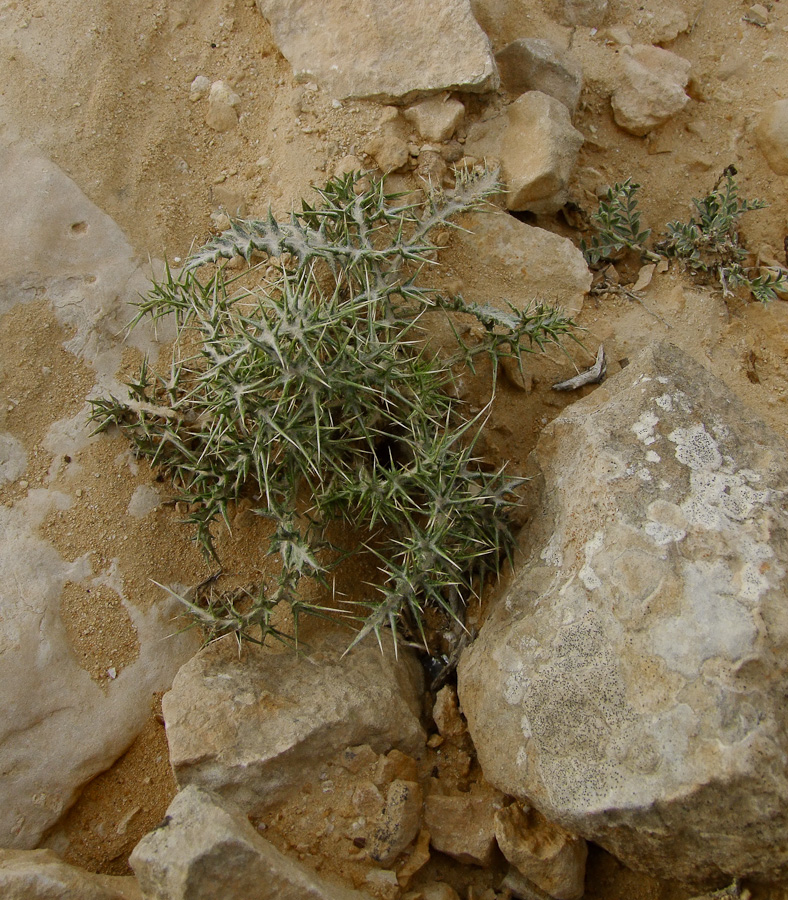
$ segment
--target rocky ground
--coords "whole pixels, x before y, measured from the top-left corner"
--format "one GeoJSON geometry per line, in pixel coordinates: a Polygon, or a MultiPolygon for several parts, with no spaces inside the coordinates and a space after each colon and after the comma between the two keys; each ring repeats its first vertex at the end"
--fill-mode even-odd
{"type": "MultiPolygon", "coordinates": [[[[50,849],[89,872],[128,877],[130,852],[163,818],[179,786],[188,784],[189,748],[174,744],[185,675],[161,711],[161,698],[200,646],[194,630],[170,639],[173,611],[153,581],[184,589],[212,573],[177,521],[165,481],[133,458],[120,436],[89,437],[86,399],[117,387],[146,351],[156,355],[169,336],[146,327],[122,340],[131,302],[166,258],[175,264],[234,216],[283,215],[330,176],[357,168],[387,174],[392,190],[413,191],[426,178],[451,184],[451,166],[500,161],[508,189],[495,216],[469,218],[471,234],[449,233],[433,283],[481,303],[546,299],[576,311],[584,344],[527,361],[525,381],[502,379],[482,443],[488,456],[522,473],[545,426],[596,386],[561,394],[550,386],[591,365],[601,343],[613,377],[653,341],[670,341],[698,363],[778,435],[787,434],[788,302],[757,303],[743,292],[729,298],[673,265],[643,271],[635,254],[593,280],[576,248],[605,187],[630,177],[641,185],[642,222],[659,236],[668,221],[687,218],[730,164],[742,195],[769,205],[742,218],[742,236],[753,266],[785,265],[788,227],[788,13],[783,4],[704,0],[517,3],[481,0],[406,15],[413,38],[391,72],[380,64],[405,28],[393,13],[353,39],[330,18],[344,4],[289,3],[272,0],[134,0],[128,3],[0,0],[0,120],[6,251],[0,264],[0,595],[3,607],[0,655],[6,721],[0,728],[0,757],[8,788],[0,823],[5,847],[50,849]],[[321,24],[316,30],[291,28],[300,21],[321,24]],[[425,89],[439,99],[420,104],[425,89]]],[[[486,784],[452,690],[437,697],[413,690],[419,716],[403,711],[399,734],[378,740],[366,727],[313,753],[309,778],[268,807],[249,806],[252,825],[288,858],[374,897],[434,900],[536,895],[507,873],[503,810],[510,796],[486,784]],[[364,822],[394,813],[413,831],[407,843],[372,849],[364,822]],[[470,806],[455,803],[460,794],[491,819],[484,837],[467,832],[470,806]]],[[[630,868],[591,843],[585,872],[585,897],[684,900],[699,889],[630,868]]],[[[254,551],[262,527],[239,509],[220,546],[226,569],[242,584],[266,574],[254,551]]],[[[173,820],[223,816],[195,794],[173,820]]],[[[369,574],[360,566],[344,573],[340,590],[357,599],[369,574]]],[[[788,897],[784,885],[754,880],[745,885],[754,897],[788,897]]],[[[483,372],[466,386],[471,407],[485,403],[488,385],[483,372]]],[[[156,872],[157,849],[151,844],[135,871],[156,872]]],[[[238,841],[250,841],[239,824],[222,821],[238,841]]],[[[132,882],[113,881],[107,890],[135,892],[132,882]]]]}

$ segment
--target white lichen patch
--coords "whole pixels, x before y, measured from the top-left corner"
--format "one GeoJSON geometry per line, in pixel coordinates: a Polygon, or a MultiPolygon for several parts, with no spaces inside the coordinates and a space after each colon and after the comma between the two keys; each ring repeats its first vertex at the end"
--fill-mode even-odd
{"type": "Polygon", "coordinates": [[[652,450],[648,450],[645,456],[646,461],[652,463],[657,463],[661,462],[661,458],[659,454],[652,450]]]}
{"type": "Polygon", "coordinates": [[[632,430],[638,439],[645,444],[648,445],[655,443],[657,438],[654,432],[656,426],[659,422],[659,418],[653,413],[649,411],[645,411],[641,415],[636,423],[632,426],[632,430]]]}
{"type": "Polygon", "coordinates": [[[695,471],[712,471],[718,469],[721,465],[723,460],[716,441],[706,430],[704,424],[700,423],[687,428],[676,428],[667,438],[676,445],[675,456],[678,461],[695,471]]]}
{"type": "Polygon", "coordinates": [[[602,587],[602,582],[592,568],[591,562],[595,554],[602,548],[604,541],[604,535],[602,531],[597,531],[592,539],[586,542],[584,546],[584,552],[585,562],[578,574],[580,579],[587,590],[591,591],[602,587]]]}
{"type": "Polygon", "coordinates": [[[666,412],[672,411],[674,407],[673,400],[670,394],[666,393],[656,398],[655,401],[656,405],[666,412]]]}
{"type": "Polygon", "coordinates": [[[717,559],[709,562],[698,560],[685,560],[683,564],[684,602],[681,616],[667,618],[655,624],[651,632],[653,650],[674,670],[689,678],[696,678],[702,664],[707,660],[721,658],[729,662],[736,662],[751,654],[757,633],[757,627],[749,610],[739,601],[736,582],[730,567],[724,559],[717,559]]]}

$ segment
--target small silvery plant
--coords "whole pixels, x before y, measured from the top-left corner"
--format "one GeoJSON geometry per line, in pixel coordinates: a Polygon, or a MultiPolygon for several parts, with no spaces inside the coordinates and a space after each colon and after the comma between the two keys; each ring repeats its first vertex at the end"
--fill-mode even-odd
{"type": "Polygon", "coordinates": [[[139,303],[136,319],[174,316],[178,326],[168,370],[154,372],[146,362],[128,386],[129,397],[94,400],[92,416],[98,432],[116,425],[132,442],[135,452],[169,475],[205,556],[216,559],[215,529],[230,524],[229,509],[244,498],[271,524],[266,552],[278,556],[278,583],[232,594],[211,594],[207,601],[179,597],[211,638],[230,632],[259,644],[269,637],[297,642],[301,614],[326,615],[326,609],[304,600],[303,578],[329,586],[332,567],[362,548],[376,557],[381,575],[368,600],[348,611],[361,622],[354,641],[386,629],[426,645],[425,613],[429,606],[456,622],[488,572],[495,573],[514,544],[509,518],[521,479],[480,466],[473,450],[484,416],[469,417],[453,394],[453,371],[487,353],[496,372],[499,361],[556,343],[575,326],[560,310],[543,305],[503,309],[445,296],[420,284],[420,269],[433,262],[439,249],[429,236],[462,212],[481,208],[499,188],[496,172],[459,175],[453,191],[428,190],[417,203],[385,194],[383,182],[352,174],[331,180],[288,219],[242,220],[195,252],[176,275],[170,268],[139,303]],[[426,348],[423,313],[442,310],[453,320],[472,317],[483,325],[475,343],[458,339],[455,354],[441,358],[426,348]],[[328,526],[337,521],[366,536],[359,547],[337,547],[328,540],[328,526]],[[283,602],[292,612],[293,631],[285,635],[275,624],[274,610],[283,602]]]}
{"type": "Polygon", "coordinates": [[[673,258],[694,273],[718,282],[725,298],[732,296],[737,287],[746,289],[758,300],[765,303],[775,299],[777,292],[788,292],[788,270],[778,270],[755,273],[745,265],[748,254],[740,242],[739,221],[744,212],[766,208],[763,200],[748,200],[739,198],[735,167],[728,166],[707,197],[692,200],[696,213],[688,222],[673,221],[666,224],[666,234],[649,249],[647,245],[651,229],[641,229],[637,194],[641,186],[628,179],[608,189],[590,220],[595,232],[589,241],[581,240],[581,248],[589,266],[599,268],[616,258],[623,250],[635,251],[644,259],[656,261],[662,257],[673,258]]]}

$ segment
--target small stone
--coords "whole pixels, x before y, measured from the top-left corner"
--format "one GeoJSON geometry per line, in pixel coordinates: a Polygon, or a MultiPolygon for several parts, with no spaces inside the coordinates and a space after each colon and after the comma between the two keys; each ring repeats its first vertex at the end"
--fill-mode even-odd
{"type": "Polygon", "coordinates": [[[612,94],[611,103],[616,123],[623,129],[636,136],[643,136],[681,111],[690,99],[683,89],[688,85],[691,64],[688,60],[660,48],[643,44],[622,48],[623,70],[621,81],[612,94]]]}
{"type": "Polygon", "coordinates": [[[485,122],[477,124],[469,133],[465,152],[480,158],[501,160],[503,179],[507,188],[505,199],[509,210],[529,210],[540,213],[556,212],[568,199],[568,185],[583,139],[582,134],[572,127],[569,112],[565,106],[553,97],[538,91],[532,91],[522,95],[501,114],[485,122]]]}
{"type": "Polygon", "coordinates": [[[767,106],[761,115],[755,130],[756,143],[766,159],[769,166],[776,175],[788,175],[788,99],[778,100],[767,106]]]}
{"type": "Polygon", "coordinates": [[[424,810],[424,824],[431,836],[431,843],[434,848],[465,864],[487,866],[492,863],[495,850],[495,814],[503,804],[503,795],[485,783],[474,787],[467,793],[440,794],[432,793],[427,797],[424,810]]]}
{"type": "Polygon", "coordinates": [[[348,747],[342,754],[339,760],[339,764],[352,774],[357,774],[364,768],[372,765],[377,761],[378,756],[367,743],[354,747],[348,747]]]}
{"type": "Polygon", "coordinates": [[[385,808],[373,829],[372,835],[368,842],[367,848],[370,857],[385,866],[393,862],[410,844],[418,834],[421,826],[422,805],[423,799],[421,787],[418,783],[396,779],[389,787],[385,808]]]}
{"type": "Polygon", "coordinates": [[[385,784],[397,779],[408,781],[418,781],[418,765],[415,759],[396,749],[394,749],[379,759],[375,775],[376,784],[385,784]]]}
{"type": "Polygon", "coordinates": [[[191,83],[189,98],[193,103],[207,96],[211,88],[211,82],[206,76],[197,75],[191,83]]]}
{"type": "Polygon", "coordinates": [[[423,867],[430,859],[430,833],[423,828],[419,833],[413,850],[404,865],[399,869],[397,874],[399,884],[403,889],[407,888],[413,875],[423,867]]]}
{"type": "Polygon", "coordinates": [[[420,101],[405,110],[404,117],[415,126],[421,136],[428,141],[441,142],[450,139],[465,115],[465,107],[461,102],[451,98],[449,94],[443,94],[420,101]]]}
{"type": "Polygon", "coordinates": [[[448,884],[444,882],[429,882],[421,887],[418,891],[412,892],[404,896],[403,900],[461,900],[456,891],[448,884]]]}
{"type": "Polygon", "coordinates": [[[579,25],[598,28],[603,24],[608,10],[608,0],[564,0],[564,14],[567,21],[570,25],[579,25]]]}
{"type": "Polygon", "coordinates": [[[763,4],[753,4],[748,10],[746,17],[747,21],[760,26],[766,26],[769,22],[769,11],[763,4]]]}
{"type": "Polygon", "coordinates": [[[420,153],[416,170],[418,176],[434,185],[440,185],[448,172],[448,167],[440,152],[429,151],[420,153]]]}
{"type": "Polygon", "coordinates": [[[348,155],[341,158],[334,166],[334,177],[342,177],[353,172],[360,172],[364,171],[365,167],[362,161],[356,155],[348,155]]]}
{"type": "Polygon", "coordinates": [[[441,735],[445,738],[458,738],[465,734],[466,728],[464,721],[460,715],[456,692],[453,686],[447,685],[438,691],[433,709],[433,719],[441,735]]]}
{"type": "Polygon", "coordinates": [[[241,102],[240,96],[234,92],[230,86],[224,81],[216,81],[211,86],[208,101],[208,111],[206,117],[206,124],[215,131],[222,133],[230,130],[238,124],[238,113],[237,109],[241,102]]]}
{"type": "Polygon", "coordinates": [[[587,853],[586,843],[583,839],[548,821],[534,809],[523,809],[516,803],[497,811],[495,818],[495,830],[497,843],[505,857],[523,875],[540,888],[558,900],[579,900],[583,896],[587,853]]]}
{"type": "Polygon", "coordinates": [[[546,39],[524,38],[512,42],[497,54],[496,58],[503,88],[513,94],[522,94],[529,91],[539,91],[555,98],[565,105],[572,114],[576,110],[583,84],[582,68],[575,58],[546,39]]]}
{"type": "Polygon", "coordinates": [[[381,126],[377,134],[370,139],[365,147],[365,151],[374,159],[377,166],[384,174],[397,171],[406,167],[410,160],[410,155],[407,142],[404,138],[399,127],[396,122],[388,122],[381,126]]]}

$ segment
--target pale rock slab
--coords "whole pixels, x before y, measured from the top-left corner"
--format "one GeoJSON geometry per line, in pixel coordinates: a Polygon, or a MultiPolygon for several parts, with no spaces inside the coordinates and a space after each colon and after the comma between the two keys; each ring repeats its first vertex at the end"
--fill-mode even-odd
{"type": "Polygon", "coordinates": [[[0,850],[0,896],[5,900],[143,900],[139,885],[134,877],[101,875],[88,872],[65,862],[51,850],[0,850]]]}
{"type": "Polygon", "coordinates": [[[542,890],[558,900],[580,900],[584,893],[587,846],[585,840],[548,821],[536,810],[513,803],[497,812],[495,816],[495,830],[497,844],[506,858],[520,873],[542,890]]]}
{"type": "Polygon", "coordinates": [[[385,753],[393,747],[418,756],[424,745],[425,735],[419,720],[423,676],[419,664],[407,648],[400,648],[398,659],[386,644],[382,653],[376,641],[367,640],[343,656],[351,637],[346,631],[329,631],[321,644],[295,655],[290,649],[245,648],[240,658],[234,639],[225,638],[205,648],[180,670],[162,702],[172,765],[179,786],[196,785],[229,798],[247,813],[259,814],[307,780],[316,779],[325,760],[347,748],[367,743],[377,753],[385,753]]]}
{"type": "Polygon", "coordinates": [[[779,175],[788,175],[788,98],[771,103],[762,113],[758,121],[755,131],[756,142],[773,172],[779,175]]]}
{"type": "MultiPolygon", "coordinates": [[[[178,668],[199,648],[195,634],[167,638],[177,627],[171,602],[143,612],[123,590],[123,573],[114,561],[106,571],[94,572],[88,556],[67,562],[37,531],[52,510],[68,510],[74,500],[68,493],[40,487],[11,507],[0,507],[0,709],[4,710],[0,723],[0,846],[31,850],[75,800],[84,784],[109,766],[129,747],[149,716],[152,694],[168,689],[178,668]],[[140,652],[136,660],[100,687],[79,664],[59,610],[65,583],[100,584],[117,592],[136,632],[140,652]]],[[[72,180],[32,145],[8,133],[0,152],[0,190],[5,200],[4,253],[0,267],[0,315],[29,300],[45,297],[59,322],[74,332],[64,347],[95,370],[97,383],[110,390],[121,390],[115,377],[125,348],[118,336],[133,314],[130,302],[149,287],[149,277],[117,224],[91,203],[72,180]]],[[[72,419],[52,423],[43,445],[52,453],[76,453],[92,440],[85,410],[72,419]]],[[[27,465],[19,439],[5,433],[0,441],[0,477],[21,477],[27,465]]],[[[156,357],[151,331],[137,328],[128,343],[156,357]]]]}
{"type": "Polygon", "coordinates": [[[659,877],[716,886],[746,875],[776,882],[788,876],[788,775],[784,763],[788,749],[788,668],[788,606],[786,602],[788,457],[785,442],[735,399],[721,382],[671,344],[658,344],[643,352],[629,367],[570,408],[545,429],[534,455],[545,479],[537,500],[543,511],[524,544],[534,549],[459,665],[459,697],[486,778],[498,788],[539,809],[551,821],[603,846],[627,865],[659,877]]]}
{"type": "Polygon", "coordinates": [[[548,40],[536,38],[522,38],[512,42],[495,55],[503,88],[513,94],[521,94],[531,91],[538,91],[553,97],[564,105],[573,115],[576,110],[583,84],[582,67],[575,57],[548,40]]]}
{"type": "Polygon", "coordinates": [[[494,90],[498,84],[497,72],[488,39],[473,17],[469,0],[436,0],[428,4],[415,0],[393,3],[380,3],[375,0],[257,0],[258,8],[271,25],[275,42],[291,65],[297,81],[316,81],[336,98],[366,98],[386,102],[409,102],[420,97],[448,90],[459,90],[476,93],[494,90]]]}
{"type": "Polygon", "coordinates": [[[572,126],[569,111],[560,101],[540,91],[530,91],[522,95],[499,115],[485,122],[480,122],[469,131],[465,147],[467,153],[478,158],[500,161],[503,180],[507,191],[504,199],[509,210],[529,210],[539,213],[555,212],[567,201],[568,183],[583,141],[582,134],[572,126]]]}
{"type": "Polygon", "coordinates": [[[637,136],[645,135],[680,112],[690,100],[684,90],[689,82],[691,66],[689,61],[667,50],[648,45],[641,44],[631,47],[623,47],[621,51],[623,66],[620,81],[610,98],[616,123],[627,132],[637,136]]]}
{"type": "Polygon", "coordinates": [[[434,97],[430,97],[420,101],[406,109],[403,114],[425,140],[435,142],[442,142],[450,139],[465,116],[465,106],[458,100],[452,99],[450,95],[444,94],[434,97]]]}
{"type": "Polygon", "coordinates": [[[503,805],[503,796],[487,783],[475,784],[470,792],[445,794],[434,792],[428,794],[424,806],[424,827],[430,834],[432,846],[438,851],[444,853],[465,864],[487,866],[492,863],[495,851],[495,815],[503,805]]]}
{"type": "Polygon", "coordinates": [[[328,883],[279,851],[261,836],[241,813],[221,804],[215,796],[191,785],[176,795],[161,826],[145,836],[135,848],[129,861],[142,890],[143,900],[290,900],[371,900],[368,894],[328,883]]]}

